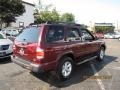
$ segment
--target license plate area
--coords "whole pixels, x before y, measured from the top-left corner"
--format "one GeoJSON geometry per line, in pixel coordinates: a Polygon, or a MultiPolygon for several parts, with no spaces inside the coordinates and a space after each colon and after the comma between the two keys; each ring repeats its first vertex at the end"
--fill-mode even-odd
{"type": "Polygon", "coordinates": [[[0,52],[0,56],[2,56],[6,55],[6,52],[0,52]]]}
{"type": "Polygon", "coordinates": [[[18,51],[20,55],[24,55],[25,53],[25,49],[23,48],[19,48],[19,51],[18,51]]]}

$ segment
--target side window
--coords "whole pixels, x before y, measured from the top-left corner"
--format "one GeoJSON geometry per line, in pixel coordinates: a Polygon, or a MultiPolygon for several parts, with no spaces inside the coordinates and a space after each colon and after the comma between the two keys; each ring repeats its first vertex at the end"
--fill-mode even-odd
{"type": "Polygon", "coordinates": [[[72,41],[76,41],[80,40],[79,30],[76,28],[70,28],[72,29],[68,30],[67,36],[67,40],[72,41]]]}
{"type": "Polygon", "coordinates": [[[85,29],[81,30],[82,32],[82,37],[83,41],[86,41],[93,40],[93,36],[86,30],[85,29]]]}
{"type": "Polygon", "coordinates": [[[48,43],[50,43],[60,41],[64,39],[64,27],[60,26],[50,26],[49,25],[48,30],[46,37],[48,43]]]}

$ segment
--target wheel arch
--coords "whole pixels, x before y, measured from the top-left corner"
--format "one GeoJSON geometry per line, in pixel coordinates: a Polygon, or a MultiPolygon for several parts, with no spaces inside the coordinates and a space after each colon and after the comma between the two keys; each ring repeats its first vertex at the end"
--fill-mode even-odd
{"type": "Polygon", "coordinates": [[[105,44],[101,44],[100,48],[103,47],[106,51],[106,45],[105,44]]]}
{"type": "Polygon", "coordinates": [[[75,64],[75,57],[73,53],[72,52],[68,52],[63,54],[59,56],[61,57],[58,57],[56,67],[57,67],[60,62],[61,62],[62,58],[67,57],[73,58],[72,59],[75,64]]]}

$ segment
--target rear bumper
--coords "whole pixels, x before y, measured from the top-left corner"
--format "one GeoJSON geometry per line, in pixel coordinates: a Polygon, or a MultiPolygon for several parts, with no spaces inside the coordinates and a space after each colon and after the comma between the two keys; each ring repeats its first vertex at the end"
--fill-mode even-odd
{"type": "Polygon", "coordinates": [[[32,71],[36,73],[41,73],[45,71],[42,69],[42,65],[32,63],[26,60],[22,59],[18,57],[13,57],[12,55],[12,61],[22,67],[31,71],[32,71]]]}

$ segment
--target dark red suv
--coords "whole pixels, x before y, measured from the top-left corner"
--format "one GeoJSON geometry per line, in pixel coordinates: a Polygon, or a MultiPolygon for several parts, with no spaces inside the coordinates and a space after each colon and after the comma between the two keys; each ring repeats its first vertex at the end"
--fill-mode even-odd
{"type": "Polygon", "coordinates": [[[97,40],[88,30],[82,27],[82,25],[77,24],[57,23],[48,23],[50,24],[45,24],[39,25],[36,27],[31,27],[24,29],[22,33],[15,39],[13,48],[14,52],[12,60],[17,64],[21,66],[34,72],[39,73],[37,72],[55,71],[57,76],[61,79],[66,79],[70,77],[73,71],[75,65],[81,64],[85,62],[89,61],[95,58],[100,61],[103,60],[105,52],[106,47],[104,42],[102,41],[97,40]]]}

